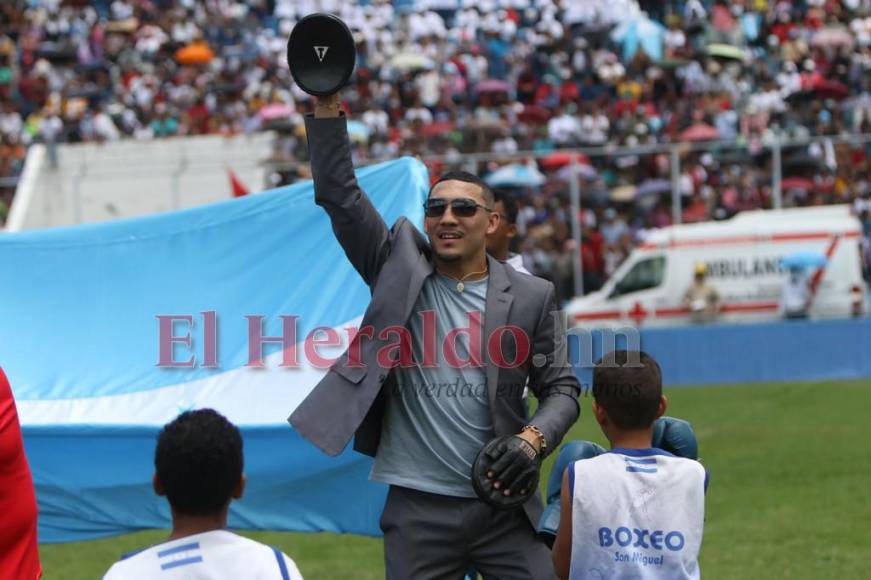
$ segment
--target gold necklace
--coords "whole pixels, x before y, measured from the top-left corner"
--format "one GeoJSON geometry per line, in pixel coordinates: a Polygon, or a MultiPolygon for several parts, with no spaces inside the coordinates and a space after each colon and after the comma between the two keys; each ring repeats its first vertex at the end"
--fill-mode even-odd
{"type": "Polygon", "coordinates": [[[441,274],[453,280],[457,281],[456,290],[461,293],[463,292],[465,288],[464,281],[470,277],[476,275],[485,274],[489,271],[486,267],[485,270],[477,272],[470,273],[466,275],[459,279],[453,277],[446,274],[441,274]]]}

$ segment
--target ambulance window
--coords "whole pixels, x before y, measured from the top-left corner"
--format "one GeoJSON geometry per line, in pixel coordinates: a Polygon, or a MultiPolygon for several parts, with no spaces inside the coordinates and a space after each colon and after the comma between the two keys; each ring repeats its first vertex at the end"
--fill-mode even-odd
{"type": "Polygon", "coordinates": [[[665,258],[661,256],[642,260],[635,264],[627,273],[615,286],[612,296],[618,296],[654,288],[660,285],[663,281],[665,266],[665,258]]]}

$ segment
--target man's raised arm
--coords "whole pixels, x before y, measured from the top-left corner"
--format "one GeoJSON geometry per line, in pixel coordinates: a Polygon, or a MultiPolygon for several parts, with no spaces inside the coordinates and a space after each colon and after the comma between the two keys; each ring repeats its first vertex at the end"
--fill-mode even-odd
{"type": "Polygon", "coordinates": [[[329,216],[337,239],[342,246],[349,260],[368,285],[374,282],[389,252],[389,231],[381,216],[358,185],[354,173],[345,115],[341,112],[339,94],[317,98],[314,116],[308,115],[305,119],[306,133],[310,155],[316,203],[325,209],[329,216]]]}

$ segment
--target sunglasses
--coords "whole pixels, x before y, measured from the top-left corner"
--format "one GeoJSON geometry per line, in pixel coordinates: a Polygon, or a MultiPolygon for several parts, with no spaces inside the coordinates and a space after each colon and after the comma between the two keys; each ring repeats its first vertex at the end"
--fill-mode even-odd
{"type": "Polygon", "coordinates": [[[424,205],[425,215],[430,218],[443,216],[449,204],[454,215],[465,218],[474,216],[479,207],[491,213],[493,210],[483,205],[477,203],[475,200],[467,198],[457,198],[450,200],[439,198],[429,198],[424,205]]]}

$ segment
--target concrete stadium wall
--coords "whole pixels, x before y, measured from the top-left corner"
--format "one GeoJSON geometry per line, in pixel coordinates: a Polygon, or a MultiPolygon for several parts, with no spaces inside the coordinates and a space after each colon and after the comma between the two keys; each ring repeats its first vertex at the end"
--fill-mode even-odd
{"type": "Polygon", "coordinates": [[[638,344],[661,363],[665,385],[694,385],[786,381],[832,380],[871,378],[871,317],[862,319],[782,322],[763,324],[697,326],[643,330],[633,342],[632,333],[592,332],[569,337],[570,356],[583,383],[589,386],[592,376],[590,362],[596,360],[614,345],[625,348],[627,344],[638,344]]]}
{"type": "Polygon", "coordinates": [[[63,226],[145,215],[190,207],[231,198],[228,169],[232,169],[251,192],[265,190],[266,168],[261,164],[269,158],[274,135],[268,132],[227,138],[219,136],[185,137],[144,141],[128,140],[106,144],[91,143],[59,146],[53,151],[41,145],[31,146],[6,228],[11,231],[63,226]]]}

